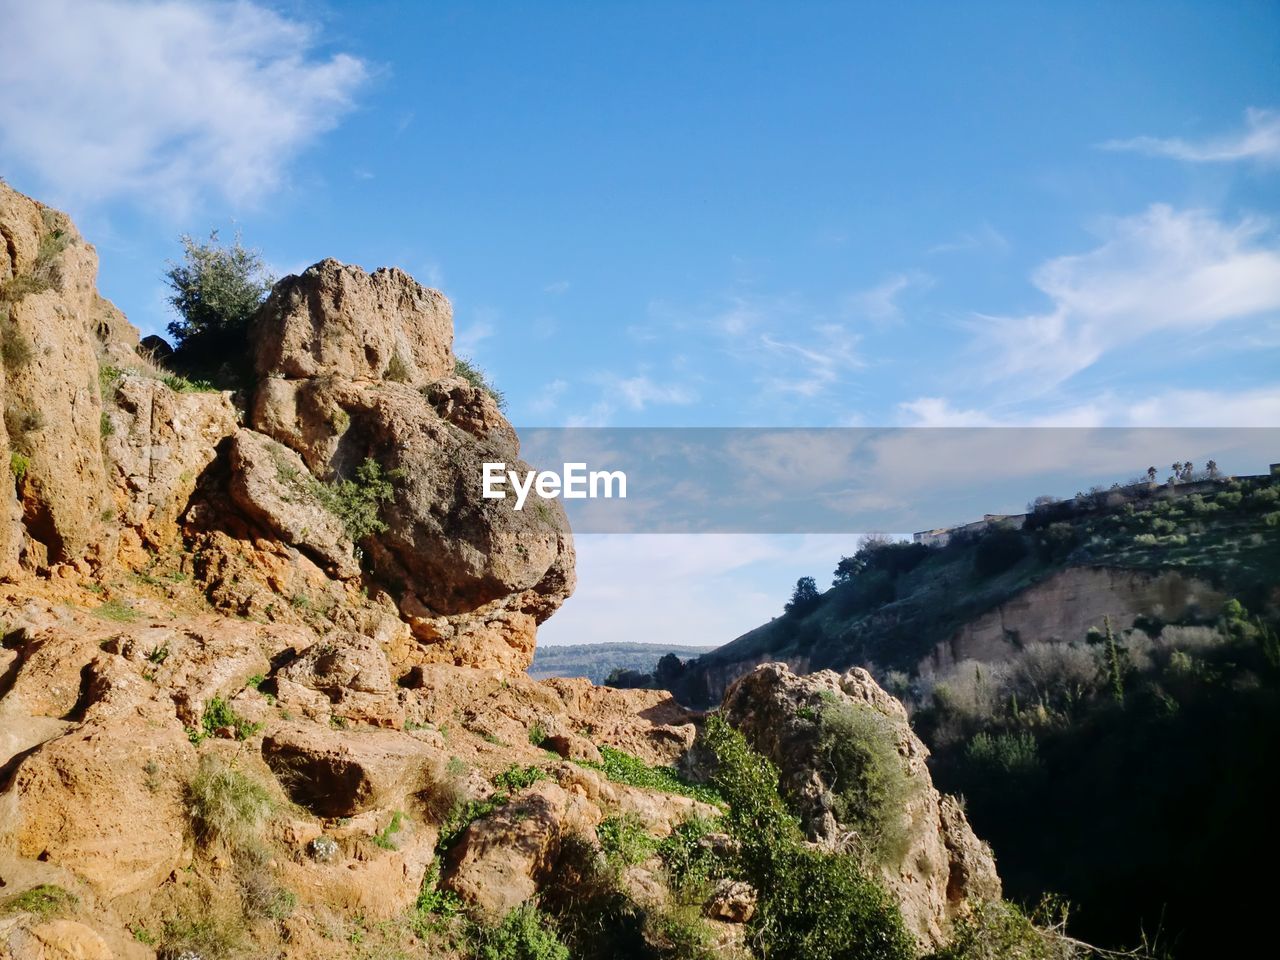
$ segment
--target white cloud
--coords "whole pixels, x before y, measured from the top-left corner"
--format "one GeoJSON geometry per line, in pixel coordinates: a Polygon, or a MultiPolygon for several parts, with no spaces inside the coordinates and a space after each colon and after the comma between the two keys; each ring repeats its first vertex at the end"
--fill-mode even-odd
{"type": "Polygon", "coordinates": [[[1272,163],[1280,162],[1280,112],[1249,107],[1245,115],[1245,129],[1233,134],[1201,141],[1190,141],[1180,138],[1161,138],[1146,136],[1104,142],[1101,147],[1108,150],[1136,152],[1196,163],[1217,163],[1250,160],[1272,163]]]}
{"type": "Polygon", "coordinates": [[[912,271],[895,274],[876,286],[851,296],[849,306],[857,313],[879,323],[895,322],[901,319],[901,308],[898,301],[902,294],[913,288],[926,288],[932,285],[933,279],[921,273],[912,271]]]}
{"type": "Polygon", "coordinates": [[[1280,385],[1241,390],[1172,389],[1149,392],[1140,396],[1120,396],[1113,393],[1102,394],[1083,404],[1070,405],[1029,414],[1003,414],[996,410],[955,407],[949,400],[939,397],[921,397],[898,405],[902,425],[913,427],[1064,427],[1081,428],[1104,427],[1143,427],[1228,428],[1273,427],[1280,423],[1280,385]]]}
{"type": "Polygon", "coordinates": [[[94,202],[125,196],[183,211],[205,195],[221,195],[236,203],[252,203],[280,185],[292,160],[316,137],[335,126],[369,73],[363,61],[346,54],[318,55],[314,28],[246,0],[227,4],[203,0],[103,0],[94,3],[42,0],[5,4],[0,49],[0,153],[11,168],[25,168],[61,201],[94,202]]]}
{"type": "Polygon", "coordinates": [[[1156,204],[1142,214],[1107,222],[1102,244],[1088,253],[1051,259],[1035,272],[1032,282],[1051,299],[1052,307],[1044,312],[1010,317],[980,316],[971,324],[976,334],[975,346],[991,380],[1017,378],[1039,389],[1049,389],[1094,364],[1106,354],[1158,334],[1204,332],[1224,323],[1280,310],[1280,248],[1262,220],[1245,220],[1231,225],[1201,211],[1179,211],[1156,204]]]}
{"type": "Polygon", "coordinates": [[[778,615],[798,576],[813,575],[825,585],[842,551],[849,554],[856,547],[857,536],[698,534],[596,534],[575,536],[579,582],[574,595],[539,631],[539,644],[623,642],[720,645],[778,615]]]}
{"type": "Polygon", "coordinates": [[[627,378],[607,378],[606,391],[633,411],[641,411],[651,405],[686,405],[697,401],[697,394],[686,385],[677,383],[659,383],[646,376],[641,375],[627,378]]]}
{"type": "Polygon", "coordinates": [[[570,289],[571,285],[570,281],[566,280],[560,280],[546,284],[543,289],[545,294],[554,295],[561,295],[565,293],[570,289]]]}

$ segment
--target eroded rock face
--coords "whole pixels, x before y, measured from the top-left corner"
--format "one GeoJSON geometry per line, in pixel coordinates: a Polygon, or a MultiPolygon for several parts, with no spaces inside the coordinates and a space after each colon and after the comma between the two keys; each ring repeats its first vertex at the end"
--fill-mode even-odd
{"type": "Polygon", "coordinates": [[[915,787],[902,813],[907,839],[900,861],[882,866],[884,881],[900,902],[907,927],[924,947],[939,946],[949,934],[952,922],[977,903],[999,897],[1001,886],[990,849],[975,837],[957,802],[934,789],[926,763],[928,750],[911,729],[903,705],[880,688],[866,671],[856,667],[843,675],[828,670],[797,677],[782,663],[762,665],[730,686],[721,709],[725,718],[745,735],[751,745],[778,765],[783,789],[794,799],[812,839],[835,846],[849,833],[849,826],[836,821],[832,804],[832,774],[817,760],[818,725],[813,720],[830,701],[844,701],[874,709],[890,721],[897,737],[898,753],[915,787]]]}
{"type": "Polygon", "coordinates": [[[217,454],[219,442],[237,431],[237,415],[227,392],[175,392],[158,379],[126,374],[114,385],[112,402],[106,405],[103,446],[106,453],[111,484],[122,524],[131,531],[137,545],[159,550],[169,546],[178,538],[178,520],[196,487],[196,480],[217,454]]]}
{"type": "Polygon", "coordinates": [[[99,354],[137,342],[136,333],[96,290],[97,257],[67,217],[0,184],[0,284],[5,292],[0,305],[0,338],[4,345],[4,372],[0,387],[8,451],[24,459],[17,501],[8,483],[0,497],[0,574],[14,569],[21,553],[29,567],[88,558],[98,562],[111,540],[102,516],[109,503],[106,470],[100,436],[99,354]]]}
{"type": "MultiPolygon", "coordinates": [[[[317,480],[328,482],[349,477],[370,458],[394,481],[394,498],[379,510],[386,529],[361,541],[368,571],[392,593],[419,646],[414,661],[523,670],[531,660],[537,628],[572,591],[574,555],[567,520],[557,500],[516,512],[512,500],[484,500],[478,495],[482,462],[503,461],[520,470],[517,438],[488,393],[453,375],[451,312],[444,298],[396,270],[364,271],[329,260],[281,282],[253,324],[251,335],[257,370],[263,377],[252,403],[248,426],[291,450],[317,480]]],[[[335,542],[334,552],[322,559],[333,566],[351,553],[350,545],[320,532],[318,523],[289,522],[277,496],[265,510],[266,496],[248,496],[249,478],[268,473],[269,450],[256,442],[253,450],[241,434],[232,450],[232,498],[259,521],[315,557],[322,541],[335,542]]]]}
{"type": "Polygon", "coordinates": [[[330,375],[350,380],[396,380],[412,385],[421,385],[453,373],[451,304],[440,292],[423,287],[398,268],[382,268],[369,275],[358,267],[327,258],[298,276],[286,277],[278,283],[255,321],[256,368],[259,375],[301,379],[330,375]]]}

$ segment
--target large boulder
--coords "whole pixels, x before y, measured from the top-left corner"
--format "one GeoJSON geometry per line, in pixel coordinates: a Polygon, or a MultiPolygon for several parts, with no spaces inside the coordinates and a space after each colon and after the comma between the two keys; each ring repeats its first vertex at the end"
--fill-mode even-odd
{"type": "Polygon", "coordinates": [[[812,839],[835,848],[856,831],[837,820],[833,802],[836,775],[819,757],[817,717],[832,703],[845,703],[876,711],[887,721],[912,787],[902,809],[895,814],[901,818],[905,839],[890,861],[878,864],[883,880],[899,902],[908,927],[923,947],[937,947],[949,936],[953,922],[984,901],[1000,898],[1001,887],[990,848],[975,837],[958,803],[935,790],[926,763],[929,751],[912,731],[903,705],[879,687],[867,671],[856,667],[843,675],[827,670],[803,676],[793,675],[784,663],[766,663],[738,680],[727,691],[721,710],[726,719],[746,736],[749,743],[778,766],[783,789],[796,803],[812,839]]]}
{"type": "Polygon", "coordinates": [[[214,458],[221,441],[237,431],[237,415],[228,392],[176,392],[159,379],[125,373],[110,389],[102,430],[112,486],[122,524],[133,533],[134,543],[153,549],[164,549],[178,538],[178,519],[196,488],[197,479],[214,458]]]}
{"type": "MultiPolygon", "coordinates": [[[[279,284],[251,326],[252,351],[261,380],[251,404],[248,426],[295,452],[308,472],[322,482],[348,480],[369,459],[393,482],[394,498],[380,505],[379,517],[386,529],[361,539],[365,567],[393,595],[419,646],[410,661],[522,670],[531,662],[537,626],[572,592],[574,554],[567,519],[558,501],[539,502],[517,512],[513,500],[483,499],[478,495],[483,462],[500,461],[522,470],[516,436],[488,392],[453,375],[451,314],[447,301],[397,270],[364,271],[328,259],[279,284]]],[[[261,498],[245,495],[247,463],[232,463],[232,494],[237,503],[298,545],[305,529],[312,543],[304,550],[314,556],[325,537],[314,524],[282,523],[279,503],[264,511],[261,498]]]]}
{"type": "Polygon", "coordinates": [[[369,275],[358,267],[327,258],[311,267],[301,275],[281,279],[255,320],[256,368],[259,375],[301,379],[332,375],[351,380],[395,380],[419,386],[453,373],[451,304],[439,291],[425,288],[398,268],[382,268],[369,275]]]}

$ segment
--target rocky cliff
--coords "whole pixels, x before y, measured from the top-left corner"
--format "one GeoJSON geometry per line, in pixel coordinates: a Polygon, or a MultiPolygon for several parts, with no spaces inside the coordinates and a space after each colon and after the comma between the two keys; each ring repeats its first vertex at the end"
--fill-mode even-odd
{"type": "MultiPolygon", "coordinates": [[[[676,885],[672,851],[718,857],[716,794],[674,773],[693,747],[701,718],[659,691],[618,691],[575,680],[532,681],[526,674],[538,627],[573,591],[573,537],[557,504],[526,513],[476,495],[482,460],[519,461],[519,440],[487,392],[454,375],[450,303],[397,269],[368,272],[329,259],[277,284],[243,343],[257,377],[236,394],[183,380],[139,352],[137,332],[94,290],[95,254],[64,217],[0,184],[0,320],[4,363],[0,383],[11,477],[0,498],[0,955],[17,958],[180,958],[468,955],[478,938],[540,898],[564,934],[589,944],[582,903],[609,904],[641,956],[743,955],[754,901],[750,887],[727,875],[676,885]]],[[[922,946],[938,944],[968,905],[998,894],[998,883],[958,812],[932,790],[908,730],[901,741],[920,789],[912,860],[888,874],[922,946]]],[[[900,713],[868,680],[863,694],[900,713]]]]}

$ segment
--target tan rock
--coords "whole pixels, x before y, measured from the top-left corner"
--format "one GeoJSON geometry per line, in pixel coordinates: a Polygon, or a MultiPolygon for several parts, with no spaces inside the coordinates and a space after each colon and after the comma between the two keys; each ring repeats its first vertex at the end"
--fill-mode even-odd
{"type": "Polygon", "coordinates": [[[441,760],[419,740],[401,732],[362,729],[332,730],[311,724],[287,723],[273,729],[263,737],[262,756],[293,800],[320,816],[333,817],[351,816],[378,806],[391,807],[418,792],[424,785],[426,772],[441,760]]]}
{"type": "Polygon", "coordinates": [[[715,889],[704,905],[704,914],[710,918],[736,924],[746,923],[755,915],[757,898],[756,891],[747,883],[726,878],[717,882],[715,889]]]}
{"type": "Polygon", "coordinates": [[[101,936],[91,928],[74,920],[64,919],[53,919],[30,928],[30,936],[42,947],[42,960],[114,960],[115,955],[101,936]]]}
{"type": "Polygon", "coordinates": [[[935,790],[926,763],[929,751],[910,728],[903,705],[880,688],[868,672],[857,667],[842,675],[827,670],[798,677],[782,663],[769,663],[757,668],[731,685],[721,708],[722,715],[745,735],[751,745],[778,765],[783,787],[799,808],[804,824],[815,839],[835,847],[851,831],[837,821],[832,810],[830,774],[816,757],[816,726],[810,718],[832,700],[844,700],[876,709],[892,723],[903,765],[915,787],[901,815],[907,838],[900,861],[882,865],[882,880],[899,901],[907,927],[923,947],[936,947],[948,937],[953,920],[969,911],[974,903],[999,898],[1001,886],[990,849],[975,837],[957,803],[935,790]]]}
{"type": "Polygon", "coordinates": [[[380,269],[371,274],[331,259],[319,262],[300,275],[280,280],[255,321],[256,365],[259,375],[301,379],[331,374],[350,380],[381,380],[389,378],[418,386],[453,373],[451,305],[440,292],[423,287],[399,269],[380,269]]]}
{"type": "Polygon", "coordinates": [[[315,480],[296,453],[265,436],[249,430],[238,430],[232,439],[228,451],[230,474],[229,492],[236,505],[267,531],[303,551],[336,576],[351,577],[359,573],[352,546],[340,520],[317,500],[314,491],[315,480]]]}
{"type": "Polygon", "coordinates": [[[174,542],[178,534],[177,522],[195,489],[197,479],[213,460],[219,443],[237,430],[237,417],[228,392],[175,392],[158,379],[126,374],[115,387],[111,397],[104,398],[109,433],[102,439],[122,523],[136,529],[141,543],[158,550],[174,542]]]}

